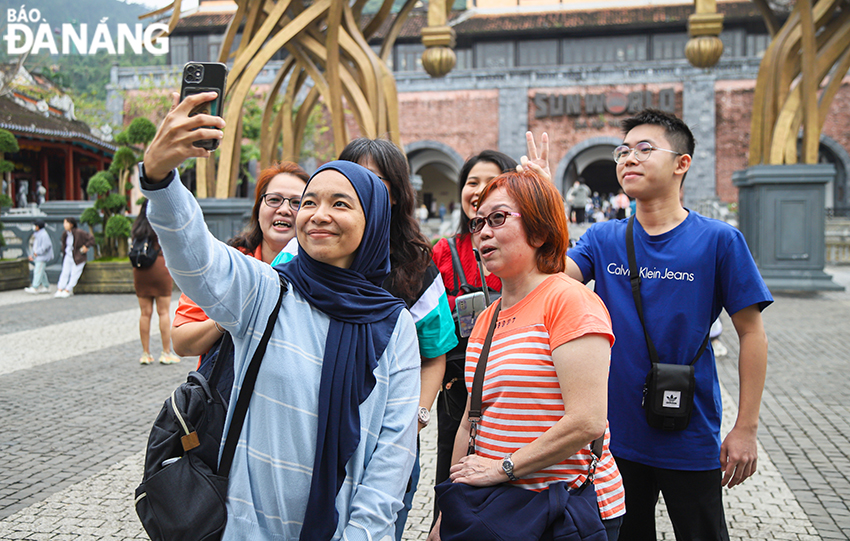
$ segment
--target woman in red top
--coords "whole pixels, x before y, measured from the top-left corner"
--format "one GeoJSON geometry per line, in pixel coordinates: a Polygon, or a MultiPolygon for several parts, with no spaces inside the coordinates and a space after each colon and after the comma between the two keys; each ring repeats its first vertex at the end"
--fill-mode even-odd
{"type": "MultiPolygon", "coordinates": [[[[309,177],[305,171],[295,163],[285,161],[276,163],[261,172],[257,182],[251,219],[245,230],[238,236],[230,240],[229,244],[243,253],[270,264],[279,253],[295,235],[295,213],[290,204],[291,199],[299,200],[309,177]]],[[[202,355],[207,352],[218,340],[224,332],[216,322],[209,319],[203,311],[184,294],[180,298],[180,304],[175,315],[172,333],[173,350],[182,356],[202,355]]]]}

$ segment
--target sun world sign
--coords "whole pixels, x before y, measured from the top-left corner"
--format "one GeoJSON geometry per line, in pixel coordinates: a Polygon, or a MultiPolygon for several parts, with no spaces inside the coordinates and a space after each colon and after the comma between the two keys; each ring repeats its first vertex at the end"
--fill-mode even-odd
{"type": "Polygon", "coordinates": [[[536,93],[533,98],[535,109],[535,118],[550,118],[566,116],[575,117],[584,115],[588,116],[607,113],[612,115],[635,114],[645,108],[652,107],[671,113],[675,113],[676,105],[676,94],[673,88],[659,90],[657,95],[651,91],[636,91],[626,94],[619,92],[612,92],[597,94],[558,94],[536,93]]]}

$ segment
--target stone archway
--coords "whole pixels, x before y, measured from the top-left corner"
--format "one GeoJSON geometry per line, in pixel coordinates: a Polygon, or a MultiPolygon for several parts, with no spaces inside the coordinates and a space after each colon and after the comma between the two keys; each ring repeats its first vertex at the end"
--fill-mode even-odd
{"type": "Polygon", "coordinates": [[[832,163],[836,169],[836,176],[826,187],[826,197],[825,204],[826,208],[831,209],[834,215],[850,215],[850,187],[848,183],[850,179],[850,154],[839,143],[827,136],[821,134],[820,143],[819,162],[824,163],[832,163]]]}
{"type": "Polygon", "coordinates": [[[578,177],[582,176],[592,191],[607,192],[615,192],[619,188],[615,175],[616,165],[611,156],[611,152],[614,148],[622,143],[622,139],[610,136],[600,136],[588,139],[579,143],[570,149],[557,165],[553,179],[554,184],[562,194],[566,194],[569,188],[578,177]],[[585,172],[592,174],[594,178],[588,178],[585,172]]]}
{"type": "MultiPolygon", "coordinates": [[[[450,223],[446,217],[451,215],[453,209],[459,204],[457,182],[460,170],[464,162],[463,158],[452,148],[440,142],[426,140],[414,142],[405,146],[405,150],[411,170],[411,178],[418,193],[417,205],[424,204],[429,211],[431,219],[439,219],[441,214],[446,219],[446,223],[450,223]]],[[[444,227],[438,223],[435,227],[440,229],[444,227]]],[[[452,227],[446,225],[447,230],[452,227]]],[[[434,228],[435,233],[439,230],[434,228]]]]}

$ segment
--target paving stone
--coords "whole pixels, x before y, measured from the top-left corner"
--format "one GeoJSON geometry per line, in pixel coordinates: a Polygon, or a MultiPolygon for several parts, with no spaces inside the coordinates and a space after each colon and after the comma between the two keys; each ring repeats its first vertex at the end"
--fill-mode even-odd
{"type": "MultiPolygon", "coordinates": [[[[134,513],[132,494],[141,477],[144,447],[151,423],[167,395],[195,364],[191,360],[176,366],[138,366],[137,305],[134,295],[80,295],[63,301],[0,292],[0,337],[4,345],[28,339],[46,353],[40,359],[23,359],[23,369],[0,368],[0,415],[5,423],[0,441],[0,539],[68,541],[79,539],[113,541],[147,538],[134,513]],[[91,332],[91,327],[111,321],[110,331],[91,332]],[[71,334],[84,337],[84,346],[71,334]]],[[[850,320],[850,292],[806,295],[776,295],[776,302],[762,314],[770,342],[768,375],[761,412],[758,473],[738,488],[723,491],[731,539],[790,539],[801,541],[850,538],[850,406],[844,397],[850,384],[846,350],[846,322],[850,320]]],[[[422,475],[403,539],[409,541],[426,539],[431,522],[437,427],[433,424],[421,432],[422,475]]],[[[724,395],[724,432],[734,420],[737,392],[737,336],[725,313],[722,340],[730,354],[717,362],[724,395]]],[[[675,539],[662,500],[657,510],[658,539],[675,539]]],[[[840,282],[850,285],[850,268],[830,269],[840,282]]]]}

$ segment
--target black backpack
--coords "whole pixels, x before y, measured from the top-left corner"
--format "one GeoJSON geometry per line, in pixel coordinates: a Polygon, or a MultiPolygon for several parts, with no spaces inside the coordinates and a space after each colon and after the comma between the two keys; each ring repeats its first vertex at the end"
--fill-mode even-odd
{"type": "MultiPolygon", "coordinates": [[[[234,410],[228,433],[222,433],[228,409],[227,401],[216,388],[226,363],[213,363],[209,380],[198,372],[190,372],[186,382],[179,386],[165,402],[151,429],[146,451],[143,480],[135,492],[135,508],[145,530],[153,541],[212,541],[220,538],[227,519],[225,506],[230,468],[259,370],[278,315],[282,299],[289,287],[282,281],[276,306],[269,316],[264,333],[249,365],[234,410]]],[[[229,359],[232,373],[232,338],[227,334],[219,350],[220,358],[229,359]]]]}
{"type": "Polygon", "coordinates": [[[159,255],[159,249],[154,247],[154,243],[147,237],[134,239],[128,255],[131,263],[135,268],[147,268],[153,265],[159,255]]]}

